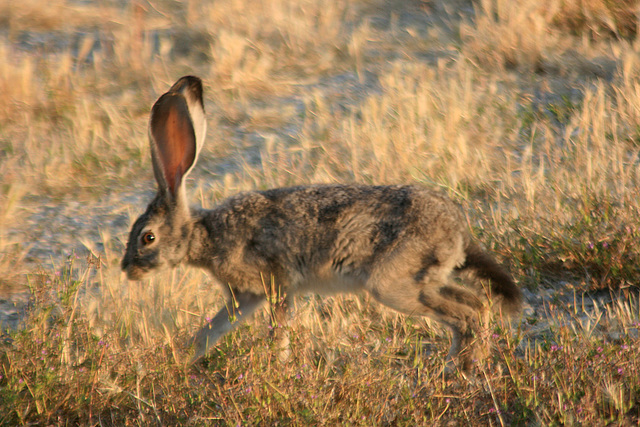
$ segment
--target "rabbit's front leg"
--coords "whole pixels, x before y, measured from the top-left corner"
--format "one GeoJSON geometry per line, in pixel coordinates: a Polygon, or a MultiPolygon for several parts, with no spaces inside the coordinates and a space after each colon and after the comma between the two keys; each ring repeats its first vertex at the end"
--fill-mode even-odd
{"type": "Polygon", "coordinates": [[[223,336],[234,329],[243,321],[252,316],[255,311],[265,302],[265,296],[262,294],[257,294],[249,292],[234,293],[231,298],[209,323],[197,333],[193,340],[195,348],[195,353],[190,363],[192,364],[198,361],[205,356],[209,349],[223,336]]]}
{"type": "Polygon", "coordinates": [[[291,355],[290,346],[290,332],[288,326],[288,310],[290,303],[290,299],[285,296],[281,296],[275,301],[271,301],[271,319],[272,321],[270,334],[273,341],[277,356],[279,361],[283,363],[289,361],[291,355]]]}

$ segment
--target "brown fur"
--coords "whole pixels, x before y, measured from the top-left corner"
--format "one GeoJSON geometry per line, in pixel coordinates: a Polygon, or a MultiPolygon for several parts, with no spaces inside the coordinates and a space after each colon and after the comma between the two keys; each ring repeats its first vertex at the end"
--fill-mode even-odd
{"type": "MultiPolygon", "coordinates": [[[[152,159],[159,188],[158,194],[132,228],[122,266],[131,279],[139,279],[153,271],[183,262],[205,269],[222,284],[230,301],[195,337],[196,352],[194,360],[200,359],[215,342],[237,324],[230,321],[230,313],[239,321],[248,317],[270,296],[264,282],[276,284],[272,292],[290,297],[299,292],[329,293],[367,291],[379,302],[402,313],[432,317],[450,326],[454,338],[450,352],[451,358],[461,354],[463,367],[468,367],[476,355],[472,344],[477,333],[484,305],[478,293],[452,280],[452,272],[472,268],[482,278],[491,280],[493,293],[501,296],[501,304],[509,311],[515,311],[520,305],[520,292],[509,275],[487,254],[472,242],[463,216],[456,204],[440,193],[417,186],[316,185],[247,192],[229,198],[212,210],[190,210],[186,204],[183,180],[195,163],[205,127],[200,80],[194,77],[181,78],[154,106],[150,128],[152,159]]],[[[285,298],[275,313],[281,322],[288,303],[285,298]]]]}

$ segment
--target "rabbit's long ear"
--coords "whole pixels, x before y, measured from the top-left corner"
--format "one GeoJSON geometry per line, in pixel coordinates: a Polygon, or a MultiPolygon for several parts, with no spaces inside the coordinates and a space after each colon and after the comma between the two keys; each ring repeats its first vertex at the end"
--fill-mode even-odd
{"type": "MultiPolygon", "coordinates": [[[[201,79],[195,76],[185,76],[181,78],[170,88],[169,92],[181,94],[186,100],[194,129],[196,141],[196,159],[194,159],[194,165],[197,160],[198,155],[202,148],[206,133],[206,124],[203,100],[203,87],[201,79]]],[[[190,172],[186,171],[185,175],[190,172]]]]}
{"type": "Polygon", "coordinates": [[[149,135],[153,167],[159,190],[163,195],[175,201],[183,196],[182,186],[184,177],[194,164],[196,156],[196,138],[188,107],[185,98],[181,95],[169,92],[161,96],[154,105],[152,109],[149,130],[149,135]]]}

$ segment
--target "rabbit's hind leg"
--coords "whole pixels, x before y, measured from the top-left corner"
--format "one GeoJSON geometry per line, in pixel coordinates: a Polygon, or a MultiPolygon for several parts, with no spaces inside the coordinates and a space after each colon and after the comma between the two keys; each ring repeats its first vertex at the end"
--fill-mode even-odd
{"type": "Polygon", "coordinates": [[[401,283],[384,283],[371,289],[371,293],[376,300],[389,307],[405,314],[427,316],[443,323],[452,330],[452,342],[449,352],[447,366],[458,365],[464,370],[468,370],[474,361],[482,359],[483,353],[481,346],[477,345],[481,317],[484,311],[484,305],[479,297],[472,291],[452,281],[443,282],[438,280],[424,281],[417,283],[412,279],[401,283]]]}

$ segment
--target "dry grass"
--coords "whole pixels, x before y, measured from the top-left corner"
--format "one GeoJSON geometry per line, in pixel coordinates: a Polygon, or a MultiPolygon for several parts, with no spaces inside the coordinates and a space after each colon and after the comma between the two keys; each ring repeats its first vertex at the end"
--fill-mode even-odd
{"type": "Polygon", "coordinates": [[[492,68],[519,68],[526,71],[559,71],[564,74],[574,72],[579,68],[594,67],[585,58],[592,59],[602,55],[609,56],[612,34],[619,41],[633,39],[637,31],[640,3],[636,0],[615,1],[599,0],[547,0],[540,2],[525,0],[480,0],[474,4],[475,14],[473,19],[465,20],[459,28],[463,43],[462,50],[467,58],[482,66],[492,68]]]}
{"type": "Polygon", "coordinates": [[[22,2],[1,1],[0,6],[0,22],[3,26],[8,28],[11,35],[15,35],[27,28],[36,31],[67,31],[71,28],[96,28],[103,27],[118,16],[118,12],[115,7],[106,5],[74,4],[66,0],[53,0],[47,3],[45,8],[40,0],[26,0],[22,2]]]}
{"type": "Polygon", "coordinates": [[[500,0],[411,2],[288,0],[248,2],[244,0],[81,3],[57,0],[48,8],[33,0],[0,4],[0,126],[0,293],[30,287],[32,302],[21,329],[6,336],[0,355],[0,424],[191,424],[428,425],[452,422],[481,425],[637,423],[640,418],[640,384],[637,380],[640,314],[638,301],[640,184],[640,67],[636,34],[637,2],[500,0]],[[187,368],[184,341],[222,302],[214,285],[202,272],[180,269],[138,284],[125,281],[118,268],[128,224],[92,223],[102,239],[76,236],[91,254],[33,261],[29,247],[42,245],[33,235],[56,241],[62,231],[52,230],[41,210],[80,201],[90,219],[94,206],[124,191],[127,202],[112,209],[135,218],[153,184],[146,138],[149,105],[175,78],[188,72],[204,77],[209,127],[208,144],[191,185],[193,201],[208,207],[239,190],[314,182],[418,182],[443,189],[463,205],[476,236],[506,262],[535,305],[514,329],[496,317],[488,327],[495,343],[491,358],[470,378],[440,376],[448,337],[436,324],[391,313],[362,297],[298,298],[291,328],[294,359],[285,366],[271,355],[268,312],[223,340],[203,367],[187,368]],[[612,303],[591,303],[594,291],[615,296],[612,303]]]}
{"type": "Polygon", "coordinates": [[[638,32],[638,15],[640,5],[637,0],[622,0],[614,1],[592,0],[582,0],[580,1],[565,1],[559,2],[559,8],[554,17],[554,23],[561,28],[566,29],[578,34],[586,32],[593,37],[597,37],[610,34],[618,37],[633,38],[638,32]]]}

